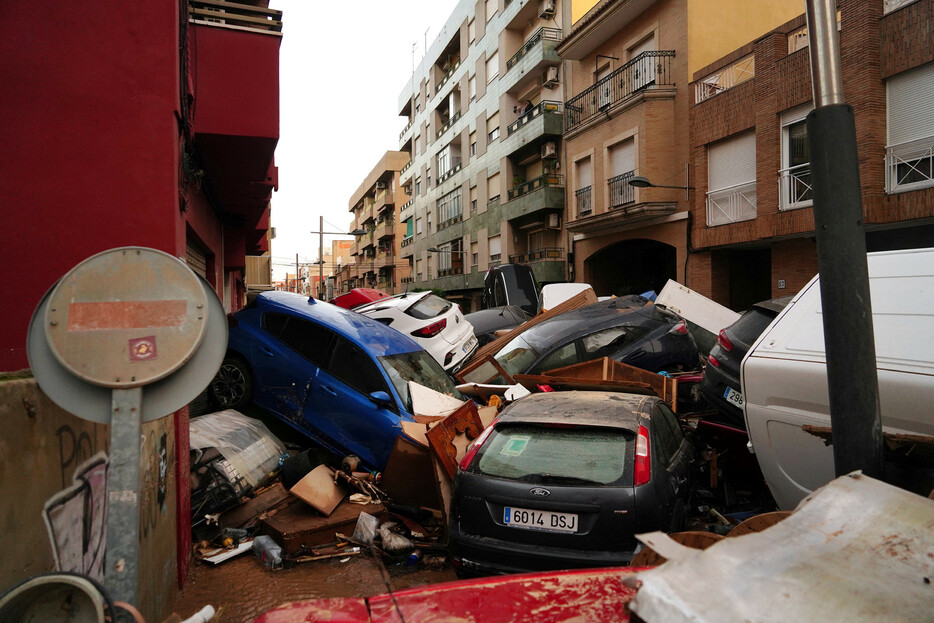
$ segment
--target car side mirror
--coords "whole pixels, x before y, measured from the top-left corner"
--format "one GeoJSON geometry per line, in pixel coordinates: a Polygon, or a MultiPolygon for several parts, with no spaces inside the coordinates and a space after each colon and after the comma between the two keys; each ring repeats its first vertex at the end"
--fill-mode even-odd
{"type": "Polygon", "coordinates": [[[395,406],[389,394],[385,391],[376,391],[369,394],[369,400],[378,406],[395,410],[395,406]]]}

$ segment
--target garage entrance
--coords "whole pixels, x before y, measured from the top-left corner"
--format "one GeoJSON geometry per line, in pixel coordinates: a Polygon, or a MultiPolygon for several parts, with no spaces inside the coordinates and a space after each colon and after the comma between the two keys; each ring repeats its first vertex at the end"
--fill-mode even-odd
{"type": "Polygon", "coordinates": [[[591,284],[598,295],[614,295],[639,294],[651,290],[659,293],[669,279],[677,280],[676,258],[677,252],[675,247],[652,240],[642,239],[634,239],[616,243],[594,254],[585,261],[584,271],[585,281],[591,284]]]}

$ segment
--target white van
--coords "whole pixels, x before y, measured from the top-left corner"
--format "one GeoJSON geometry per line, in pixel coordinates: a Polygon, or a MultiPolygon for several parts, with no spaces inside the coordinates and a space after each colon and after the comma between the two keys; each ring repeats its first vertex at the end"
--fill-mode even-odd
{"type": "MultiPolygon", "coordinates": [[[[741,387],[745,400],[745,417],[751,448],[756,455],[766,481],[779,508],[789,510],[812,491],[835,478],[833,451],[821,438],[803,430],[802,426],[830,427],[828,383],[827,385],[819,276],[810,281],[763,332],[743,360],[741,368],[741,387]]],[[[934,249],[920,249],[867,254],[883,432],[934,436],[934,249]]]]}

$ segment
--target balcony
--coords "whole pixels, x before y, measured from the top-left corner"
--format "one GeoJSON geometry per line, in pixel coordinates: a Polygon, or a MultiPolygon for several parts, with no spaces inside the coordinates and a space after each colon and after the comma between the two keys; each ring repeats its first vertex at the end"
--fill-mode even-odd
{"type": "Polygon", "coordinates": [[[779,209],[783,211],[812,206],[812,194],[810,164],[804,163],[795,166],[779,170],[779,186],[780,204],[779,209]]]}
{"type": "Polygon", "coordinates": [[[381,252],[376,255],[373,266],[376,268],[392,268],[394,265],[394,255],[390,252],[381,252]]]}
{"type": "Polygon", "coordinates": [[[564,247],[544,247],[517,254],[509,255],[509,262],[527,264],[532,267],[534,275],[539,282],[554,282],[566,280],[566,259],[564,247]]]}
{"type": "Polygon", "coordinates": [[[508,200],[511,201],[536,190],[547,186],[564,187],[564,182],[563,175],[555,174],[547,174],[535,178],[526,182],[517,183],[514,188],[508,191],[508,200]]]}
{"type": "Polygon", "coordinates": [[[671,58],[675,56],[674,50],[644,52],[622,66],[595,84],[565,103],[565,133],[573,131],[598,115],[639,95],[651,87],[666,86],[674,86],[671,70],[671,58]]]}
{"type": "Polygon", "coordinates": [[[388,190],[385,190],[377,195],[377,198],[374,204],[377,213],[382,211],[387,208],[395,206],[394,193],[388,190]]]}
{"type": "MultiPolygon", "coordinates": [[[[188,5],[189,37],[198,42],[197,54],[192,56],[191,74],[198,76],[196,106],[184,106],[180,119],[193,133],[199,168],[212,183],[212,190],[224,212],[220,217],[224,222],[236,222],[243,233],[230,232],[231,237],[243,235],[246,254],[257,253],[265,243],[265,232],[260,230],[272,191],[279,184],[273,158],[279,135],[279,49],[282,33],[282,11],[215,0],[192,0],[188,5]],[[230,107],[230,101],[236,101],[238,106],[230,107]]],[[[190,93],[182,93],[181,98],[186,103],[190,93]]]]}
{"type": "Polygon", "coordinates": [[[755,219],[757,215],[757,193],[756,182],[752,181],[708,192],[706,202],[706,226],[714,226],[755,219]]]}
{"type": "Polygon", "coordinates": [[[607,181],[609,196],[609,206],[611,209],[626,205],[634,202],[635,198],[634,187],[629,184],[634,175],[634,171],[630,171],[623,174],[612,177],[607,181]]]}
{"type": "Polygon", "coordinates": [[[727,67],[705,77],[695,84],[695,103],[699,103],[733,87],[755,77],[755,56],[751,54],[736,61],[727,67]]]}
{"type": "Polygon", "coordinates": [[[463,219],[462,214],[457,214],[449,218],[439,222],[437,226],[437,230],[439,231],[462,221],[463,219]]]}
{"type": "Polygon", "coordinates": [[[439,81],[437,86],[435,90],[435,94],[439,93],[455,72],[460,66],[462,61],[458,58],[452,65],[442,78],[439,81]]]}
{"type": "Polygon", "coordinates": [[[558,135],[562,134],[563,119],[561,102],[544,100],[521,116],[507,128],[507,137],[511,135],[527,125],[534,120],[544,115],[548,115],[557,122],[557,126],[553,127],[548,123],[543,129],[548,133],[558,135]],[[548,129],[552,130],[547,132],[548,129]]]}
{"type": "Polygon", "coordinates": [[[887,147],[885,159],[886,167],[886,178],[885,189],[887,193],[896,193],[934,186],[934,136],[907,142],[887,147]]]}
{"type": "Polygon", "coordinates": [[[452,164],[450,168],[439,176],[437,184],[440,184],[449,179],[458,172],[462,169],[462,159],[459,157],[452,157],[451,160],[452,164]]]}
{"type": "Polygon", "coordinates": [[[588,186],[575,191],[576,218],[583,218],[592,214],[592,186],[588,186]]]}
{"type": "Polygon", "coordinates": [[[375,238],[380,239],[394,235],[394,221],[391,219],[386,219],[378,222],[375,231],[375,238]]]}
{"type": "Polygon", "coordinates": [[[399,139],[401,143],[403,139],[408,130],[412,128],[415,122],[415,117],[409,120],[407,124],[399,134],[399,139]]]}
{"type": "MultiPolygon", "coordinates": [[[[502,219],[509,221],[520,220],[521,224],[541,219],[548,214],[559,214],[563,213],[565,205],[564,189],[562,176],[547,175],[522,185],[517,190],[523,191],[514,198],[502,205],[502,219]]],[[[510,191],[511,197],[515,191],[510,191]]]]}
{"type": "Polygon", "coordinates": [[[461,115],[461,111],[457,110],[451,117],[443,126],[436,131],[436,140],[440,138],[448,129],[450,129],[455,122],[460,119],[461,115]]]}
{"type": "MultiPolygon", "coordinates": [[[[561,60],[556,50],[562,39],[561,30],[553,28],[541,28],[532,35],[513,56],[507,60],[507,72],[502,78],[506,83],[505,87],[510,93],[517,94],[522,93],[534,84],[539,84],[547,81],[542,78],[549,67],[556,67],[560,64],[561,60]]],[[[553,86],[552,82],[547,86],[553,86]]]]}

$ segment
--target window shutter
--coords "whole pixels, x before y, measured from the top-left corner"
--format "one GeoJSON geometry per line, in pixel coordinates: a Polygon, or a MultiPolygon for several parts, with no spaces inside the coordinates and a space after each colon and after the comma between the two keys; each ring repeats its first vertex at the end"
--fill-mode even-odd
{"type": "Polygon", "coordinates": [[[611,173],[609,177],[615,177],[635,170],[635,159],[634,142],[631,138],[610,147],[611,173]]]}
{"type": "Polygon", "coordinates": [[[577,174],[577,190],[589,187],[592,185],[592,169],[591,160],[589,157],[576,162],[577,174]]]}
{"type": "Polygon", "coordinates": [[[501,243],[500,236],[489,237],[489,251],[491,256],[501,255],[501,243]]]}
{"type": "Polygon", "coordinates": [[[934,137],[934,62],[894,76],[887,81],[888,135],[888,145],[893,146],[923,138],[934,137]]]}
{"type": "Polygon", "coordinates": [[[708,149],[708,191],[712,192],[745,183],[756,181],[756,145],[754,132],[749,132],[711,145],[708,149]]]}

